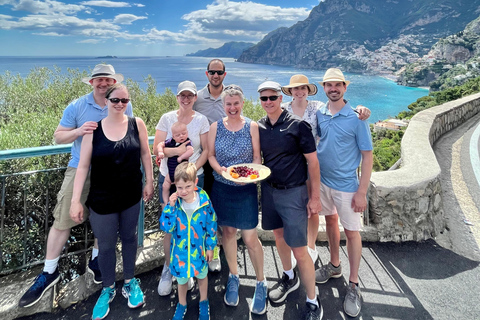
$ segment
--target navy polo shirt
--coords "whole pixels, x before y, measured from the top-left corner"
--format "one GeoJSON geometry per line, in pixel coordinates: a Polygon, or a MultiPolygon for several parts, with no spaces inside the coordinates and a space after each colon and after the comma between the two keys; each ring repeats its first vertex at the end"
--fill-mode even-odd
{"type": "Polygon", "coordinates": [[[264,165],[271,169],[271,175],[267,180],[268,183],[281,186],[295,186],[304,184],[308,177],[308,172],[307,163],[304,154],[312,153],[316,151],[315,140],[311,133],[311,126],[305,121],[295,115],[284,110],[273,127],[267,115],[258,121],[262,156],[264,160],[264,165]]]}

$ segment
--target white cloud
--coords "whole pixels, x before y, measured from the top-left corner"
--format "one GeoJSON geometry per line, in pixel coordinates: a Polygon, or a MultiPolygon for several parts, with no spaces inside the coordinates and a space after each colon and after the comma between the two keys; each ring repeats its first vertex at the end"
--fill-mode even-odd
{"type": "Polygon", "coordinates": [[[96,44],[102,41],[98,39],[87,39],[85,40],[79,41],[76,43],[85,43],[96,44]]]}
{"type": "Polygon", "coordinates": [[[8,4],[13,5],[12,10],[17,11],[25,11],[30,12],[36,14],[51,14],[55,13],[64,14],[73,14],[86,8],[82,5],[68,4],[62,2],[49,0],[42,1],[26,0],[19,0],[18,2],[14,1],[9,1],[8,4]]]}
{"type": "Polygon", "coordinates": [[[131,7],[131,6],[128,2],[124,2],[104,1],[99,1],[92,0],[88,1],[84,1],[80,3],[83,5],[89,6],[108,7],[114,8],[123,7],[131,7]]]}
{"type": "Polygon", "coordinates": [[[137,7],[145,7],[145,5],[140,3],[134,3],[133,5],[137,7]]]}
{"type": "Polygon", "coordinates": [[[147,17],[142,16],[138,16],[131,14],[119,14],[114,18],[113,23],[124,24],[128,25],[132,23],[134,21],[143,19],[147,19],[147,17]]]}
{"type": "Polygon", "coordinates": [[[182,16],[183,19],[188,21],[187,28],[193,33],[201,34],[206,37],[211,37],[216,39],[231,38],[232,33],[245,41],[258,41],[267,33],[280,27],[293,25],[297,21],[303,20],[308,17],[311,9],[303,8],[284,8],[277,6],[273,6],[247,1],[237,2],[226,0],[216,0],[213,4],[207,5],[207,9],[194,11],[182,16]]]}
{"type": "Polygon", "coordinates": [[[0,19],[6,20],[7,19],[13,19],[13,16],[8,15],[0,14],[0,19]]]}

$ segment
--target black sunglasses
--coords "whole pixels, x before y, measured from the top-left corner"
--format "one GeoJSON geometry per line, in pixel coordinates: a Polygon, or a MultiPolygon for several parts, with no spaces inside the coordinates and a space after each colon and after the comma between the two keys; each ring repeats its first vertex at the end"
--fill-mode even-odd
{"type": "Polygon", "coordinates": [[[265,102],[269,99],[271,101],[276,101],[279,97],[278,95],[275,95],[271,96],[262,96],[261,95],[260,100],[265,102]]]}
{"type": "Polygon", "coordinates": [[[216,73],[221,76],[222,75],[226,72],[225,71],[219,70],[209,70],[207,71],[209,75],[214,75],[216,73]]]}
{"type": "Polygon", "coordinates": [[[131,100],[127,98],[109,98],[108,100],[115,104],[118,104],[120,102],[124,104],[126,104],[131,100]]]}

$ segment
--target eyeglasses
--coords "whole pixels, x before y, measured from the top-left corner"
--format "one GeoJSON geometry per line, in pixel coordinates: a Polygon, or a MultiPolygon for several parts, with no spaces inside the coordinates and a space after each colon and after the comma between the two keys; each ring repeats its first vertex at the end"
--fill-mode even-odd
{"type": "Polygon", "coordinates": [[[194,98],[196,96],[192,94],[187,95],[181,94],[179,95],[180,99],[186,99],[186,98],[190,100],[194,98]]]}
{"type": "Polygon", "coordinates": [[[126,104],[131,100],[127,98],[109,98],[108,100],[115,104],[118,104],[120,102],[124,104],[126,104]]]}
{"type": "Polygon", "coordinates": [[[266,102],[268,100],[272,101],[276,101],[279,97],[278,95],[273,95],[275,96],[261,96],[260,99],[261,101],[266,102]]]}
{"type": "Polygon", "coordinates": [[[209,70],[207,71],[209,75],[214,75],[216,73],[220,76],[224,74],[225,72],[226,71],[218,70],[209,70]]]}

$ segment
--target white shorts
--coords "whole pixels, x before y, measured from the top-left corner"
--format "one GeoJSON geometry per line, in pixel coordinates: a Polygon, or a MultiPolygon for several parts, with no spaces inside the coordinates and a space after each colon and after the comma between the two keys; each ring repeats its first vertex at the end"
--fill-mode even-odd
{"type": "Polygon", "coordinates": [[[352,200],[355,192],[344,192],[333,189],[321,183],[321,198],[322,210],[319,214],[325,216],[329,215],[338,214],[341,223],[344,228],[350,231],[359,231],[362,229],[361,220],[361,213],[355,212],[352,207],[352,200]]]}

